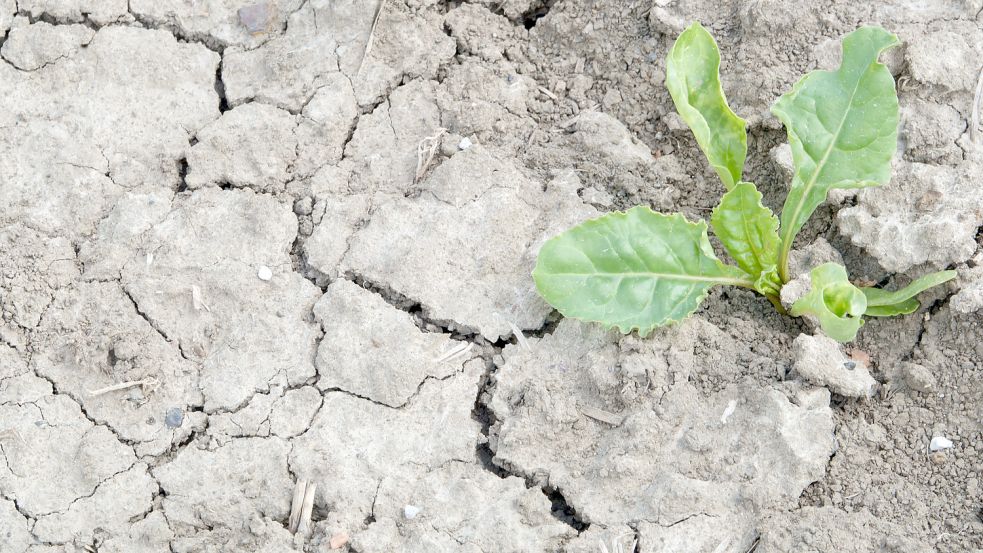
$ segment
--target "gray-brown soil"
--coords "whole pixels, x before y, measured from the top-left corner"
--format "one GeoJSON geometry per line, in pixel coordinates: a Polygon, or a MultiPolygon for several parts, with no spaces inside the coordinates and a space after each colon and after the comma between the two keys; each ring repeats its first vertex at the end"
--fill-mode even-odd
{"type": "Polygon", "coordinates": [[[983,56],[982,0],[797,3],[777,0],[476,0],[467,2],[427,0],[0,0],[0,553],[383,552],[578,552],[710,553],[983,551],[983,131],[973,110],[983,56]],[[663,82],[665,54],[677,34],[693,19],[708,27],[721,44],[723,85],[733,108],[749,121],[749,177],[777,210],[787,189],[789,151],[770,104],[808,70],[837,64],[839,37],[862,24],[884,25],[903,40],[885,59],[898,82],[902,119],[894,179],[888,186],[830,198],[796,241],[803,271],[816,258],[841,258],[856,279],[895,287],[933,269],[956,268],[959,281],[925,295],[921,310],[907,317],[870,321],[843,351],[747,291],[717,288],[693,318],[643,340],[557,317],[537,295],[529,274],[542,241],[586,217],[640,203],[705,219],[723,191],[673,108],[663,82]],[[932,438],[946,438],[952,446],[932,452],[932,438]]]}

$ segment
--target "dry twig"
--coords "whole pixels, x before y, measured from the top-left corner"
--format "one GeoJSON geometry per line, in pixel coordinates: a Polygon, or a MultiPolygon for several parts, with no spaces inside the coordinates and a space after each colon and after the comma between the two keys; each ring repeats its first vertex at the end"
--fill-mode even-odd
{"type": "Polygon", "coordinates": [[[134,381],[127,381],[120,383],[95,390],[87,390],[91,396],[98,396],[107,393],[126,389],[137,386],[141,387],[144,394],[148,394],[158,387],[161,381],[154,377],[148,377],[143,379],[134,381]]]}
{"type": "Polygon", "coordinates": [[[452,360],[466,354],[474,345],[472,342],[461,342],[434,360],[435,363],[440,363],[452,360]]]}
{"type": "Polygon", "coordinates": [[[317,484],[306,480],[298,480],[295,486],[288,523],[289,532],[305,534],[310,528],[310,524],[317,484]]]}
{"type": "Polygon", "coordinates": [[[624,419],[624,417],[599,409],[587,406],[579,406],[579,410],[586,416],[604,423],[617,427],[621,425],[624,419]]]}
{"type": "Polygon", "coordinates": [[[971,124],[970,131],[971,139],[975,144],[979,135],[980,120],[981,98],[983,98],[983,67],[981,67],[980,73],[976,87],[972,109],[971,124]]]}
{"type": "Polygon", "coordinates": [[[360,76],[365,60],[370,54],[372,47],[375,33],[386,3],[386,0],[381,0],[374,17],[373,21],[363,54],[356,72],[356,77],[360,76]]]}

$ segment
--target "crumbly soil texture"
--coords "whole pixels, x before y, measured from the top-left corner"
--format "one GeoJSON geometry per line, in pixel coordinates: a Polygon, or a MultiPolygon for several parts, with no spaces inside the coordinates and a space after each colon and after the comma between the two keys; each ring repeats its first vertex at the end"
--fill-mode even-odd
{"type": "Polygon", "coordinates": [[[983,546],[983,128],[978,127],[983,18],[982,0],[788,2],[776,0],[270,0],[0,0],[0,550],[5,553],[382,552],[557,552],[578,553],[979,552],[983,546]],[[883,59],[897,79],[902,120],[892,182],[881,188],[834,194],[800,234],[793,259],[799,273],[824,260],[841,260],[857,281],[896,288],[932,270],[957,269],[959,279],[923,295],[921,309],[908,316],[867,322],[854,343],[839,347],[746,290],[717,288],[692,318],[644,339],[561,318],[539,298],[529,274],[542,241],[582,220],[637,204],[705,220],[723,192],[664,90],[665,56],[677,33],[699,19],[721,45],[723,85],[732,107],[749,122],[749,179],[757,183],[770,207],[781,208],[791,161],[784,131],[768,107],[806,71],[837,66],[840,36],[866,23],[896,32],[903,43],[883,59]]]}

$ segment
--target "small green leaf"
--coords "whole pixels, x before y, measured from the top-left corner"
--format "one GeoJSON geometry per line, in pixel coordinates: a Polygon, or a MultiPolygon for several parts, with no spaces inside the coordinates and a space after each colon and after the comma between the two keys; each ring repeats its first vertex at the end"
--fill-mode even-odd
{"type": "Polygon", "coordinates": [[[714,209],[710,221],[712,228],[738,266],[753,277],[757,278],[778,264],[778,254],[780,241],[778,233],[779,220],[771,211],[761,203],[762,196],[753,183],[740,182],[722,197],[720,204],[714,209]]]}
{"type": "Polygon", "coordinates": [[[932,273],[918,278],[902,289],[897,291],[891,292],[881,289],[869,287],[862,288],[869,306],[887,306],[902,303],[914,297],[927,289],[944,283],[956,277],[957,271],[950,270],[932,273]]]}
{"type": "Polygon", "coordinates": [[[878,27],[863,27],[844,37],[842,47],[842,63],[836,71],[813,71],[805,76],[774,104],[772,111],[786,126],[795,169],[792,184],[781,215],[781,257],[780,272],[784,281],[789,280],[787,257],[795,236],[832,188],[855,188],[887,184],[891,171],[890,160],[897,147],[898,101],[893,78],[888,69],[876,60],[883,51],[899,43],[896,36],[878,27]]]}
{"type": "Polygon", "coordinates": [[[892,305],[876,306],[872,306],[868,305],[865,315],[875,317],[885,317],[909,314],[917,310],[920,305],[918,300],[912,298],[892,305]]]}
{"type": "Polygon", "coordinates": [[[867,309],[867,300],[863,292],[849,282],[846,270],[843,266],[833,263],[827,263],[815,268],[810,272],[811,291],[795,302],[790,311],[792,316],[813,315],[818,319],[823,330],[829,337],[841,342],[851,341],[863,324],[862,316],[867,309]]]}
{"type": "Polygon", "coordinates": [[[747,145],[745,122],[728,107],[722,88],[719,76],[720,57],[716,43],[708,31],[696,21],[678,37],[667,58],[666,84],[678,112],[691,129],[700,147],[728,190],[740,181],[746,157],[747,145]]]}
{"type": "Polygon", "coordinates": [[[679,214],[663,215],[641,205],[623,212],[616,212],[585,222],[547,241],[540,251],[533,276],[540,294],[565,316],[601,323],[608,327],[617,327],[623,334],[637,328],[643,337],[656,327],[679,321],[694,312],[713,285],[724,284],[753,287],[752,279],[738,268],[726,265],[715,257],[708,239],[706,223],[691,223],[679,214]]]}
{"type": "Polygon", "coordinates": [[[756,277],[754,286],[755,290],[766,296],[779,296],[782,285],[778,273],[777,265],[771,265],[764,268],[762,272],[756,277]]]}

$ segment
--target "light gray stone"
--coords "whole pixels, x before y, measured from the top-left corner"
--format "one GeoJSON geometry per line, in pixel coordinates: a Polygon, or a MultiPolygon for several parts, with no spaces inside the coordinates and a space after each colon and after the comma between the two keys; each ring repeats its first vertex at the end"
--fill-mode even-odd
{"type": "Polygon", "coordinates": [[[971,266],[964,269],[959,269],[959,291],[950,300],[950,304],[953,310],[960,313],[971,313],[983,309],[983,252],[979,252],[971,262],[971,266]]]}
{"type": "Polygon", "coordinates": [[[823,335],[812,336],[801,333],[793,342],[794,362],[793,368],[798,375],[814,384],[827,387],[831,392],[852,398],[871,398],[877,388],[877,382],[861,362],[849,358],[843,353],[839,344],[834,340],[823,335]]]}
{"type": "Polygon", "coordinates": [[[925,366],[912,362],[904,362],[901,367],[905,384],[911,389],[923,393],[932,393],[936,391],[938,385],[936,377],[925,366]]]}
{"type": "Polygon", "coordinates": [[[843,209],[836,215],[839,228],[856,245],[864,248],[886,269],[893,272],[904,272],[917,265],[929,264],[939,269],[968,260],[977,250],[976,231],[983,223],[983,196],[977,193],[978,176],[983,172],[983,164],[979,159],[971,157],[956,167],[941,166],[902,162],[889,185],[860,190],[857,206],[843,209]]]}

